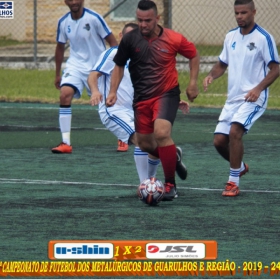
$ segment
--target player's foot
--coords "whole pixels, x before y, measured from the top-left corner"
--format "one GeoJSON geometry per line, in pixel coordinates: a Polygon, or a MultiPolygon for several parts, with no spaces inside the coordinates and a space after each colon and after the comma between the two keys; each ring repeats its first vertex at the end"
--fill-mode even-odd
{"type": "Polygon", "coordinates": [[[168,201],[173,200],[173,197],[174,199],[177,193],[176,186],[177,185],[169,183],[165,183],[164,185],[165,187],[165,191],[163,199],[163,201],[168,201]]]}
{"type": "Polygon", "coordinates": [[[120,140],[118,140],[118,146],[117,151],[120,152],[124,152],[128,151],[129,145],[125,143],[120,140]]]}
{"type": "Polygon", "coordinates": [[[72,153],[72,146],[69,145],[63,142],[62,141],[59,145],[51,149],[52,153],[72,153]]]}
{"type": "Polygon", "coordinates": [[[244,175],[248,172],[249,172],[249,168],[248,164],[244,163],[245,168],[244,169],[244,170],[240,172],[239,177],[243,176],[244,175]]]}
{"type": "Polygon", "coordinates": [[[185,180],[187,177],[187,170],[185,165],[183,164],[182,159],[182,149],[180,147],[176,147],[177,155],[176,171],[178,176],[183,180],[185,180]]]}
{"type": "Polygon", "coordinates": [[[225,187],[225,189],[222,193],[223,196],[238,196],[240,191],[239,190],[238,186],[233,182],[229,181],[229,183],[228,181],[225,187]]]}

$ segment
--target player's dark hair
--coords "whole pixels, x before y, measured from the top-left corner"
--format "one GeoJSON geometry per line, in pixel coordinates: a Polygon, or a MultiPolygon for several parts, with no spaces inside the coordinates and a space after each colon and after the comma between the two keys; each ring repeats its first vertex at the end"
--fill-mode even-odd
{"type": "Polygon", "coordinates": [[[251,8],[253,9],[255,8],[254,1],[252,0],[235,0],[234,5],[234,6],[239,5],[245,5],[250,4],[251,8]]]}
{"type": "Polygon", "coordinates": [[[140,0],[138,3],[137,9],[138,7],[138,9],[146,11],[147,10],[153,9],[156,15],[157,15],[157,7],[154,1],[150,0],[140,0]]]}
{"type": "Polygon", "coordinates": [[[123,29],[122,30],[122,34],[124,35],[125,34],[125,30],[129,27],[132,27],[130,28],[134,29],[138,28],[138,24],[131,22],[126,24],[125,24],[123,29]]]}

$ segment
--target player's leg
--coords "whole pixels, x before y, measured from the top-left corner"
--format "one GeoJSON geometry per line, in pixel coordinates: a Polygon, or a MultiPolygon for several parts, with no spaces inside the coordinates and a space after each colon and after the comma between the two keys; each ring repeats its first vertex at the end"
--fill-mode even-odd
{"type": "Polygon", "coordinates": [[[160,163],[160,159],[159,158],[154,156],[150,154],[148,156],[148,178],[155,177],[157,176],[157,170],[160,163]]]}
{"type": "Polygon", "coordinates": [[[140,182],[148,178],[148,153],[143,151],[139,148],[135,133],[134,117],[134,113],[132,109],[122,107],[114,106],[101,111],[99,111],[101,120],[108,130],[112,132],[118,139],[127,145],[131,144],[135,145],[134,150],[134,159],[136,167],[140,182]]]}
{"type": "MultiPolygon", "coordinates": [[[[229,162],[230,161],[229,142],[229,136],[225,134],[217,133],[214,136],[214,140],[213,142],[214,146],[219,154],[226,160],[229,162]]],[[[248,172],[249,172],[249,168],[248,164],[247,164],[242,161],[241,164],[240,168],[240,172],[239,177],[243,176],[244,175],[248,172]]]]}
{"type": "Polygon", "coordinates": [[[132,134],[129,140],[129,142],[133,143],[135,145],[134,150],[134,159],[137,171],[139,178],[140,183],[146,179],[149,178],[148,173],[148,153],[143,151],[139,148],[138,143],[136,137],[136,133],[132,134]]]}
{"type": "Polygon", "coordinates": [[[71,153],[72,151],[71,140],[70,136],[71,132],[72,112],[71,104],[73,98],[80,98],[82,92],[84,87],[83,80],[83,75],[75,71],[69,69],[65,69],[62,77],[61,84],[60,97],[59,120],[59,124],[62,137],[62,142],[58,146],[53,148],[52,151],[54,153],[71,153]]]}
{"type": "Polygon", "coordinates": [[[72,152],[72,148],[70,140],[71,125],[72,115],[71,102],[74,95],[74,90],[72,87],[68,86],[62,86],[60,92],[60,98],[59,119],[59,125],[61,133],[62,138],[62,142],[56,147],[55,146],[52,150],[53,153],[70,153],[72,152]]]}
{"type": "Polygon", "coordinates": [[[219,133],[215,133],[213,142],[214,146],[219,154],[226,160],[229,161],[229,156],[230,158],[229,151],[229,136],[226,134],[219,133]]]}
{"type": "Polygon", "coordinates": [[[152,99],[137,105],[135,108],[135,114],[137,137],[140,148],[157,157],[159,157],[163,168],[165,179],[165,191],[166,189],[165,199],[173,199],[176,194],[175,174],[177,163],[177,150],[171,136],[172,125],[175,119],[179,104],[180,99],[176,92],[167,93],[160,98],[152,99]]]}
{"type": "Polygon", "coordinates": [[[229,150],[230,172],[228,182],[222,194],[225,196],[237,196],[239,193],[239,187],[240,177],[250,170],[248,165],[244,164],[243,159],[244,150],[243,141],[243,135],[248,132],[257,119],[264,113],[265,109],[259,106],[254,103],[246,102],[242,102],[236,109],[230,121],[229,126],[229,150]]]}
{"type": "Polygon", "coordinates": [[[171,132],[172,126],[170,122],[166,120],[160,119],[156,119],[154,123],[154,136],[158,146],[159,157],[161,161],[163,169],[165,180],[165,191],[166,189],[165,199],[170,199],[170,200],[174,198],[176,194],[176,187],[175,176],[177,160],[177,152],[176,147],[171,137],[171,132]]]}

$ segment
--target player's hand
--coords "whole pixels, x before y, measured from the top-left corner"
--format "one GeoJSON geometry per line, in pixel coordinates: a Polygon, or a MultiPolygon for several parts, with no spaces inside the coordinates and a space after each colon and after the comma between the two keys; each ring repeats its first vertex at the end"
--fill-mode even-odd
{"type": "Polygon", "coordinates": [[[113,106],[116,102],[117,100],[117,94],[112,92],[110,92],[106,100],[106,106],[109,107],[113,106]]]}
{"type": "Polygon", "coordinates": [[[199,92],[198,87],[196,83],[192,84],[191,84],[187,87],[186,92],[186,94],[188,98],[189,101],[192,102],[193,102],[196,97],[198,96],[199,92]]]}
{"type": "Polygon", "coordinates": [[[101,93],[99,91],[95,91],[97,92],[92,93],[90,100],[90,104],[93,106],[97,105],[101,102],[103,101],[103,97],[101,93]]]}
{"type": "Polygon", "coordinates": [[[60,76],[56,76],[55,79],[54,84],[57,89],[60,90],[61,86],[60,88],[61,78],[60,76]]]}
{"type": "Polygon", "coordinates": [[[261,91],[256,88],[255,88],[251,90],[245,95],[245,101],[248,102],[256,102],[258,99],[260,95],[261,91]]]}
{"type": "Polygon", "coordinates": [[[189,103],[183,100],[181,100],[179,104],[179,109],[181,110],[183,114],[185,114],[189,113],[189,103]]]}
{"type": "Polygon", "coordinates": [[[209,76],[208,76],[204,78],[203,83],[204,91],[207,91],[208,89],[208,85],[212,83],[213,81],[213,77],[209,76]]]}

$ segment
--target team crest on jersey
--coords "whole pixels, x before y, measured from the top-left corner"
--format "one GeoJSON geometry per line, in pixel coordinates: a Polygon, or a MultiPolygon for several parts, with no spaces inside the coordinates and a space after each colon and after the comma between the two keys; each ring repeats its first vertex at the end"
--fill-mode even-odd
{"type": "Polygon", "coordinates": [[[88,23],[82,28],[85,29],[88,31],[90,30],[90,25],[88,23]]]}
{"type": "Polygon", "coordinates": [[[65,78],[71,76],[71,74],[69,73],[65,73],[64,76],[65,78]]]}
{"type": "Polygon", "coordinates": [[[247,45],[247,46],[251,52],[253,49],[256,49],[255,43],[252,42],[247,45]]]}

